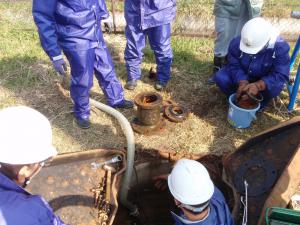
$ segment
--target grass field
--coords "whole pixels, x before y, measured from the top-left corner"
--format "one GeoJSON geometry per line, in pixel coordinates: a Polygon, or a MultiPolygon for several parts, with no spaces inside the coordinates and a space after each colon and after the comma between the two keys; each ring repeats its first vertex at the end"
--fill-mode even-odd
{"type": "MultiPolygon", "coordinates": [[[[0,2],[0,108],[22,104],[30,106],[44,113],[50,120],[53,126],[54,136],[54,143],[60,152],[79,151],[96,148],[125,148],[125,139],[116,121],[98,110],[92,109],[92,128],[88,130],[81,130],[75,125],[71,114],[72,106],[70,99],[66,99],[58,92],[56,83],[61,81],[59,76],[53,72],[51,64],[40,46],[37,32],[31,17],[31,2],[20,1],[22,2],[0,2]]],[[[250,129],[244,130],[236,130],[230,127],[226,121],[227,107],[226,99],[217,88],[204,85],[211,71],[213,40],[209,39],[186,38],[174,36],[172,42],[174,53],[174,62],[172,70],[172,79],[166,92],[162,92],[163,98],[170,98],[185,105],[192,111],[188,120],[180,124],[168,123],[166,132],[160,135],[148,137],[136,134],[137,149],[164,149],[179,152],[199,152],[220,154],[230,152],[250,137],[290,117],[283,109],[279,110],[272,107],[259,115],[258,119],[250,129]]],[[[113,56],[117,73],[122,83],[125,84],[126,76],[123,55],[125,40],[123,35],[106,35],[105,38],[113,56]]],[[[135,92],[125,92],[126,97],[133,98],[137,93],[147,90],[154,90],[152,81],[147,78],[147,72],[151,66],[154,66],[154,56],[148,47],[145,51],[144,63],[142,67],[144,76],[135,92]]],[[[91,95],[99,101],[106,102],[95,80],[95,84],[91,95]]],[[[124,115],[130,120],[134,119],[135,110],[123,110],[124,115]]],[[[286,103],[286,94],[282,94],[282,99],[286,103]]]]}
{"type": "MultiPolygon", "coordinates": [[[[177,0],[177,11],[179,16],[186,14],[195,16],[204,17],[211,16],[214,3],[214,0],[177,0]]],[[[290,11],[295,10],[300,10],[300,0],[264,0],[263,15],[269,17],[289,17],[290,11]]],[[[116,4],[116,11],[123,11],[124,1],[120,0],[115,0],[116,4]]],[[[111,0],[106,0],[109,9],[111,0]]]]}

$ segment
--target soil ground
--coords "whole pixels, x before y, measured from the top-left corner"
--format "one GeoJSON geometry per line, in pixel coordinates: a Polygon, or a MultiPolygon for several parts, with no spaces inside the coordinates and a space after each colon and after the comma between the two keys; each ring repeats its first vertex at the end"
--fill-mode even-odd
{"type": "MultiPolygon", "coordinates": [[[[72,113],[72,104],[70,100],[63,97],[58,90],[56,84],[61,80],[59,76],[53,72],[51,64],[40,46],[37,32],[31,16],[31,2],[0,2],[0,108],[20,104],[32,107],[42,112],[49,118],[53,126],[54,136],[54,143],[60,153],[79,151],[97,148],[113,148],[120,149],[125,147],[125,138],[116,120],[92,107],[92,128],[88,130],[81,130],[74,123],[72,113]]],[[[172,39],[174,55],[174,61],[172,69],[172,78],[166,91],[161,93],[164,99],[171,99],[188,107],[192,113],[185,122],[178,124],[167,122],[167,127],[164,133],[152,136],[145,136],[136,134],[137,149],[163,149],[178,152],[189,152],[222,154],[231,152],[248,138],[274,125],[295,115],[297,111],[293,114],[287,114],[284,106],[278,100],[275,109],[272,105],[264,112],[259,114],[257,120],[249,129],[241,130],[233,129],[226,121],[228,107],[227,100],[217,87],[206,85],[206,81],[211,72],[213,51],[213,40],[182,37],[177,36],[172,39]]],[[[126,80],[126,72],[123,57],[125,39],[123,35],[111,35],[105,35],[105,39],[113,57],[117,73],[123,86],[126,80]]],[[[132,100],[135,95],[143,91],[154,91],[154,82],[148,78],[148,70],[156,64],[151,50],[147,47],[144,52],[144,59],[142,67],[143,77],[137,89],[133,92],[125,91],[125,96],[132,100]]],[[[103,94],[95,80],[91,96],[97,100],[105,102],[103,94]]],[[[136,114],[135,110],[120,110],[131,121],[136,114]]],[[[285,91],[281,96],[283,103],[287,104],[287,94],[285,91]]]]}

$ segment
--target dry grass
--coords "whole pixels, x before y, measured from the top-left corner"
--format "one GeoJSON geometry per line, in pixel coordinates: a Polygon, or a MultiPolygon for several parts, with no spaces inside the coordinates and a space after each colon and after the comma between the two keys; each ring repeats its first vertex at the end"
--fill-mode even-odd
{"type": "MultiPolygon", "coordinates": [[[[0,108],[20,104],[30,106],[44,113],[52,122],[54,134],[54,143],[60,152],[67,152],[80,151],[97,148],[124,148],[126,143],[120,127],[114,119],[96,109],[92,109],[91,119],[93,124],[92,128],[88,130],[81,130],[74,124],[71,112],[72,104],[70,100],[62,96],[58,90],[56,83],[61,80],[53,71],[47,57],[43,52],[39,44],[38,38],[30,14],[30,3],[0,3],[0,59],[0,108]]],[[[231,152],[248,138],[291,116],[279,112],[272,108],[261,114],[251,128],[246,130],[235,130],[226,122],[227,106],[226,100],[216,87],[204,85],[210,73],[213,41],[208,39],[202,39],[174,37],[172,42],[175,56],[172,72],[172,78],[166,91],[161,94],[166,99],[170,98],[185,105],[192,111],[188,120],[180,124],[168,123],[165,132],[159,135],[150,136],[136,135],[137,149],[164,149],[178,152],[183,151],[221,154],[231,152]]],[[[117,73],[123,85],[125,84],[126,74],[123,58],[123,52],[125,44],[124,35],[111,35],[105,37],[114,59],[117,73]]],[[[137,89],[133,92],[125,91],[126,98],[133,99],[138,92],[150,90],[154,91],[153,82],[147,78],[148,70],[154,65],[154,56],[148,47],[145,51],[145,59],[142,67],[144,76],[137,89]]],[[[95,80],[95,85],[90,96],[102,102],[106,102],[95,80]]],[[[130,121],[135,117],[135,110],[121,110],[130,121]]],[[[286,104],[286,96],[283,95],[283,100],[286,104]]]]}

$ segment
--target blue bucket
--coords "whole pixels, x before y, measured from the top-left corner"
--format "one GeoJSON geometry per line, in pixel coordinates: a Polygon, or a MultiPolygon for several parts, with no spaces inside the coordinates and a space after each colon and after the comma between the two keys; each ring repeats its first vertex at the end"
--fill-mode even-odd
{"type": "Polygon", "coordinates": [[[228,121],[229,123],[236,128],[248,128],[251,124],[252,121],[256,119],[256,113],[259,109],[260,107],[260,103],[258,103],[258,106],[254,109],[244,109],[239,107],[235,105],[235,98],[236,94],[232,94],[229,98],[229,102],[228,121]]]}

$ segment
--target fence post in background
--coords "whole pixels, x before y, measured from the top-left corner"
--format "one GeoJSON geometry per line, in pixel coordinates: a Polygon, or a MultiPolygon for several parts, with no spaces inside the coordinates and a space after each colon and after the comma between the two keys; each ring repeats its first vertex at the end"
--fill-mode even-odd
{"type": "Polygon", "coordinates": [[[114,32],[116,35],[117,30],[116,29],[116,24],[115,9],[115,0],[111,0],[112,13],[113,17],[113,26],[114,32]]]}

